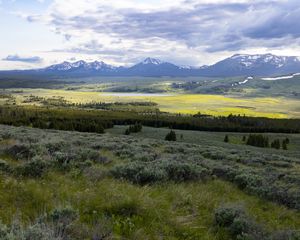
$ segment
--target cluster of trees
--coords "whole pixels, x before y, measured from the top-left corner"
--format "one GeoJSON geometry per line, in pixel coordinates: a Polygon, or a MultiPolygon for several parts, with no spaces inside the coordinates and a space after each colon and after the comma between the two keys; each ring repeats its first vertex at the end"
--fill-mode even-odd
{"type": "MultiPolygon", "coordinates": [[[[48,123],[51,116],[53,121],[66,121],[71,122],[76,121],[73,125],[74,131],[79,129],[75,126],[81,123],[82,119],[88,119],[92,125],[97,124],[101,124],[104,129],[116,125],[134,125],[137,121],[144,126],[157,127],[168,127],[173,129],[207,131],[230,132],[254,132],[258,133],[267,132],[296,133],[300,133],[300,119],[277,119],[259,118],[240,116],[235,116],[231,115],[227,117],[210,117],[198,115],[195,117],[190,115],[186,115],[162,113],[158,111],[147,113],[128,111],[108,110],[102,111],[72,108],[46,107],[40,107],[0,106],[0,123],[14,125],[24,125],[29,126],[35,121],[41,121],[44,128],[44,123],[48,123]]],[[[89,124],[87,120],[83,124],[89,124]]]]}
{"type": "Polygon", "coordinates": [[[248,140],[247,138],[246,144],[249,145],[258,147],[267,148],[269,147],[269,138],[263,135],[259,134],[254,134],[252,135],[253,134],[249,135],[248,140]]]}
{"type": "Polygon", "coordinates": [[[87,132],[104,133],[105,129],[113,127],[113,123],[109,120],[105,120],[98,116],[95,112],[70,109],[58,109],[23,107],[5,107],[1,106],[0,109],[0,124],[3,124],[17,126],[27,126],[44,129],[51,129],[71,131],[87,132]]]}
{"type": "Polygon", "coordinates": [[[283,150],[287,150],[288,149],[288,145],[290,141],[287,137],[286,140],[285,138],[282,142],[282,144],[279,139],[275,139],[271,144],[271,148],[280,149],[282,147],[283,150]]]}
{"type": "Polygon", "coordinates": [[[245,140],[247,145],[248,145],[265,148],[269,148],[270,147],[275,149],[279,149],[282,147],[283,150],[287,150],[288,149],[287,145],[288,145],[290,141],[288,138],[284,139],[281,143],[280,139],[276,139],[271,142],[271,144],[269,144],[269,138],[266,136],[259,134],[255,134],[257,135],[249,135],[249,136],[246,142],[245,138],[246,140],[245,135],[243,138],[244,142],[245,140]]]}
{"type": "Polygon", "coordinates": [[[141,132],[143,127],[141,123],[137,123],[137,121],[134,125],[130,125],[125,131],[125,135],[130,135],[132,133],[136,133],[141,132]]]}

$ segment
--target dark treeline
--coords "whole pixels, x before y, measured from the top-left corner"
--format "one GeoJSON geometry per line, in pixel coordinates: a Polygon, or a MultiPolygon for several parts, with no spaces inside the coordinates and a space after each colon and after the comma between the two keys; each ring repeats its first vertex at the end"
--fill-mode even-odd
{"type": "Polygon", "coordinates": [[[300,119],[274,119],[258,117],[235,116],[231,115],[227,117],[198,117],[178,115],[166,114],[162,113],[150,115],[136,114],[125,114],[123,119],[117,119],[113,118],[111,119],[115,125],[126,125],[133,124],[137,121],[142,123],[143,125],[153,127],[168,127],[174,129],[188,130],[205,131],[228,132],[237,132],[260,133],[270,132],[277,133],[300,133],[300,119]]]}
{"type": "Polygon", "coordinates": [[[4,77],[6,76],[0,76],[0,88],[4,89],[17,88],[56,88],[65,84],[75,83],[73,82],[68,82],[60,80],[48,79],[50,80],[41,80],[37,78],[35,79],[31,78],[25,79],[12,76],[4,77]]]}
{"type": "Polygon", "coordinates": [[[61,130],[72,131],[87,132],[104,133],[104,129],[113,127],[113,122],[103,119],[96,114],[96,112],[90,111],[78,111],[63,109],[51,109],[36,107],[0,107],[0,123],[3,124],[17,126],[30,126],[36,128],[61,130]]]}
{"type": "Polygon", "coordinates": [[[271,145],[269,139],[269,138],[270,137],[259,134],[250,134],[246,142],[246,138],[244,135],[243,140],[245,139],[246,144],[249,145],[257,147],[265,148],[269,148],[270,147],[276,149],[280,149],[282,145],[282,149],[284,150],[286,150],[288,149],[288,145],[290,142],[291,141],[287,138],[282,141],[282,144],[280,140],[281,139],[276,139],[271,142],[271,145]]]}
{"type": "Polygon", "coordinates": [[[162,113],[150,114],[131,112],[107,110],[90,110],[67,108],[60,108],[8,106],[0,106],[0,123],[3,124],[19,126],[21,125],[30,126],[41,128],[51,128],[61,130],[73,130],[85,132],[101,132],[99,128],[109,128],[115,125],[133,125],[138,122],[145,126],[156,127],[169,127],[173,129],[209,131],[230,132],[248,132],[252,133],[256,132],[261,133],[265,132],[286,133],[300,133],[300,119],[279,119],[259,118],[240,116],[235,116],[231,115],[227,117],[196,117],[162,113]]]}

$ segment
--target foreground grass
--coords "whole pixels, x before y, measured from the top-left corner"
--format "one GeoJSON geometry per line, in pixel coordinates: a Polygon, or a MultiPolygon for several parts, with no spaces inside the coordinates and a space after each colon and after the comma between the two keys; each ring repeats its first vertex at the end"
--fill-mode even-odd
{"type": "Polygon", "coordinates": [[[4,176],[0,176],[0,219],[6,223],[10,223],[13,218],[17,216],[21,217],[23,222],[30,223],[44,212],[48,212],[58,206],[70,206],[80,211],[80,223],[92,228],[95,223],[107,216],[111,218],[113,231],[116,240],[121,236],[131,239],[231,239],[225,231],[214,228],[213,219],[215,209],[225,203],[238,203],[244,205],[250,215],[263,224],[271,231],[281,229],[300,229],[300,213],[259,199],[259,198],[247,195],[228,183],[218,180],[214,180],[202,183],[166,184],[140,187],[129,183],[115,180],[108,177],[96,182],[90,180],[86,177],[75,173],[64,174],[51,172],[42,179],[16,179],[4,176]]]}
{"type": "MultiPolygon", "coordinates": [[[[12,127],[0,125],[0,160],[0,222],[10,225],[17,218],[23,224],[32,225],[36,219],[57,209],[69,207],[78,212],[78,217],[71,227],[71,240],[93,239],[93,233],[107,231],[111,234],[104,240],[113,239],[182,239],[186,240],[203,239],[229,240],[233,238],[224,228],[215,226],[214,218],[216,209],[227,204],[244,207],[248,215],[269,232],[273,233],[279,230],[300,230],[300,213],[295,204],[290,209],[275,203],[279,201],[270,202],[249,188],[241,188],[235,179],[255,184],[255,179],[259,179],[276,188],[295,190],[295,195],[283,192],[288,200],[297,202],[296,194],[299,188],[299,164],[297,158],[287,156],[298,155],[297,151],[279,151],[277,155],[270,155],[268,151],[238,144],[226,144],[219,139],[219,133],[200,133],[195,139],[206,139],[195,144],[180,142],[168,142],[152,138],[146,134],[156,135],[153,129],[145,128],[139,137],[129,136],[117,136],[110,134],[95,134],[36,129],[21,127],[12,127]],[[168,163],[177,164],[179,171],[184,171],[184,165],[200,168],[218,169],[232,175],[231,169],[237,170],[236,177],[232,180],[212,175],[192,180],[188,175],[194,172],[186,173],[184,180],[174,182],[176,178],[155,179],[155,172],[163,170],[168,163]],[[29,170],[32,175],[22,175],[18,168],[37,161],[51,164],[40,176],[33,164],[29,170]],[[139,172],[150,181],[134,184],[130,182],[136,176],[133,167],[148,166],[149,171],[139,172]],[[114,174],[112,170],[119,166],[124,166],[120,176],[114,174]],[[286,177],[267,179],[270,174],[286,177]],[[11,170],[4,168],[7,164],[11,170]]],[[[261,190],[269,190],[268,194],[274,194],[264,185],[260,185],[261,190]]],[[[194,132],[181,132],[191,136],[195,136],[194,132]]],[[[292,142],[299,138],[293,135],[292,142]]],[[[167,128],[159,131],[169,131],[167,128]]],[[[189,138],[184,136],[184,140],[189,138]]]]}

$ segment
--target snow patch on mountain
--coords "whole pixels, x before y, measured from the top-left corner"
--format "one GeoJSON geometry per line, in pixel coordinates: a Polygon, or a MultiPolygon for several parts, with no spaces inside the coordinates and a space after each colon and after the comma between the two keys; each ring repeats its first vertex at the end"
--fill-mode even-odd
{"type": "Polygon", "coordinates": [[[291,79],[295,77],[296,76],[300,76],[300,73],[296,73],[294,74],[285,76],[275,77],[261,78],[261,80],[270,81],[274,81],[287,79],[291,79]]]}
{"type": "Polygon", "coordinates": [[[142,63],[142,64],[147,65],[148,64],[159,65],[163,63],[161,60],[153,58],[146,58],[142,63]]]}

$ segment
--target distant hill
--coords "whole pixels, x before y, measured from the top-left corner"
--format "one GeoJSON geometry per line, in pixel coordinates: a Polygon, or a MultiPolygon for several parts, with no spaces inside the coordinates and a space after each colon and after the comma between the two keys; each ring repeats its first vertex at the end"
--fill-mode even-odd
{"type": "Polygon", "coordinates": [[[251,76],[273,76],[289,74],[300,72],[300,57],[286,56],[278,56],[270,54],[260,54],[254,55],[240,54],[236,54],[213,65],[200,67],[182,67],[168,62],[164,62],[158,59],[152,58],[147,58],[143,61],[131,67],[118,67],[107,64],[101,61],[88,62],[82,61],[72,62],[65,62],[47,67],[42,69],[37,69],[18,71],[6,71],[1,73],[12,74],[22,74],[56,76],[68,76],[72,77],[93,76],[132,76],[155,77],[169,76],[172,77],[198,76],[217,77],[251,76]]]}

